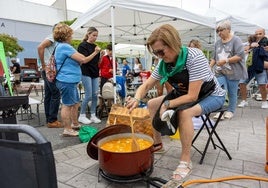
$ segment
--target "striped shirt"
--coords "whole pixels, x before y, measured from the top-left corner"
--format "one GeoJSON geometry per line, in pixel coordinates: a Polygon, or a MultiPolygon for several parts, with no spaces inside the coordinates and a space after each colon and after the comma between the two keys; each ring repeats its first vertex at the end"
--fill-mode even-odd
{"type": "MultiPolygon", "coordinates": [[[[224,96],[226,92],[220,86],[216,78],[212,72],[208,62],[202,51],[196,48],[188,48],[188,53],[186,62],[185,67],[188,71],[189,75],[189,82],[200,80],[204,82],[210,81],[213,79],[216,84],[216,87],[212,95],[219,96],[224,96]]],[[[155,79],[157,80],[161,80],[162,78],[158,71],[160,62],[156,67],[151,76],[155,79]]]]}

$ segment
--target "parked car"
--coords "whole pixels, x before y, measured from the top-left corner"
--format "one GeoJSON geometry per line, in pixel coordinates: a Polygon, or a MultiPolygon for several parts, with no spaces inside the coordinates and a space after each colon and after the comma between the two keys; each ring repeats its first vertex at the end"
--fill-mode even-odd
{"type": "Polygon", "coordinates": [[[38,72],[34,69],[22,69],[21,72],[20,77],[20,81],[26,81],[39,82],[40,76],[38,72]]]}

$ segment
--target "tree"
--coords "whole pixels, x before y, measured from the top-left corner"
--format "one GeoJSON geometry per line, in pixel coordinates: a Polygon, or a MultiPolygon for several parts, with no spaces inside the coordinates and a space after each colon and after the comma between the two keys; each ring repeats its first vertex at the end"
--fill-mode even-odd
{"type": "Polygon", "coordinates": [[[4,46],[5,54],[8,57],[16,57],[18,53],[23,51],[25,49],[19,45],[18,42],[17,38],[11,36],[7,34],[0,34],[0,41],[2,41],[4,46]]]}

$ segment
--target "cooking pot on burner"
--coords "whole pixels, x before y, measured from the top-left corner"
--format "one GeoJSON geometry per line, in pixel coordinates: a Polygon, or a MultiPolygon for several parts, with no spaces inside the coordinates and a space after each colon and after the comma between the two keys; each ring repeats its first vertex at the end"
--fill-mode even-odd
{"type": "Polygon", "coordinates": [[[87,147],[87,151],[89,156],[94,159],[99,161],[99,165],[100,169],[104,171],[106,174],[114,176],[129,176],[138,175],[143,173],[152,167],[154,162],[154,152],[162,148],[162,144],[153,145],[153,139],[149,136],[145,134],[139,133],[135,133],[137,138],[141,138],[150,142],[151,146],[148,148],[139,151],[123,153],[120,153],[104,150],[99,147],[104,143],[115,139],[127,137],[131,137],[131,130],[130,126],[124,125],[113,125],[108,127],[107,127],[102,130],[96,134],[94,136],[90,141],[87,147]]]}

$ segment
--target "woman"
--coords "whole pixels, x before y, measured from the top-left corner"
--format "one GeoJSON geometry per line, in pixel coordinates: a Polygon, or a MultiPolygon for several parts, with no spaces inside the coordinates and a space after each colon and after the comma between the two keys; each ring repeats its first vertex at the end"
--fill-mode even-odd
{"type": "MultiPolygon", "coordinates": [[[[216,76],[221,86],[227,91],[228,95],[228,107],[227,111],[224,115],[223,118],[231,119],[235,112],[237,101],[238,85],[240,79],[247,79],[247,72],[244,59],[245,54],[244,53],[244,47],[242,42],[239,37],[235,36],[231,33],[231,26],[230,21],[224,20],[218,24],[216,30],[220,38],[215,44],[214,51],[214,55],[211,60],[210,65],[212,67],[214,67],[216,76]]],[[[213,117],[217,119],[219,115],[219,112],[213,117]]]]}
{"type": "Polygon", "coordinates": [[[90,57],[87,63],[82,65],[81,67],[82,73],[82,83],[84,88],[85,94],[85,96],[82,102],[80,114],[78,121],[84,124],[89,124],[93,122],[95,123],[99,123],[102,121],[96,117],[96,110],[98,98],[99,80],[99,69],[98,65],[101,58],[100,55],[101,48],[96,45],[95,42],[98,36],[98,30],[94,27],[89,27],[85,36],[82,43],[79,44],[78,48],[78,52],[90,57]],[[89,120],[86,116],[86,110],[88,106],[89,101],[91,101],[90,111],[91,117],[89,120]]]}
{"type": "Polygon", "coordinates": [[[190,156],[191,145],[194,133],[192,118],[199,115],[209,113],[222,107],[225,99],[225,92],[219,85],[211,70],[203,53],[199,49],[183,47],[178,32],[173,26],[166,24],[154,30],[148,39],[147,43],[148,51],[162,59],[150,76],[137,90],[134,98],[128,98],[127,103],[130,112],[139,105],[139,103],[149,90],[158,82],[162,84],[167,81],[173,86],[174,90],[166,96],[162,96],[152,99],[148,102],[148,107],[151,117],[153,117],[153,126],[155,130],[154,137],[155,144],[162,143],[161,136],[166,134],[171,135],[167,130],[167,124],[168,123],[172,125],[172,134],[175,134],[177,126],[179,129],[182,147],[182,150],[179,164],[173,173],[173,178],[180,181],[184,180],[191,173],[192,167],[190,156]],[[173,114],[168,119],[169,112],[173,112],[173,114]],[[187,109],[182,107],[188,105],[187,109]],[[210,86],[206,88],[203,86],[210,86]],[[176,121],[171,121],[173,119],[176,121]]]}
{"type": "Polygon", "coordinates": [[[134,77],[135,77],[139,76],[141,71],[142,71],[143,67],[142,69],[142,65],[139,58],[137,57],[135,58],[134,71],[134,77]]]}
{"type": "Polygon", "coordinates": [[[63,136],[78,136],[78,132],[75,129],[80,127],[77,118],[79,103],[80,101],[77,86],[81,79],[81,72],[80,65],[89,62],[90,56],[85,57],[84,55],[77,52],[70,44],[72,37],[73,31],[68,25],[60,23],[56,25],[53,31],[53,35],[54,39],[57,43],[56,45],[55,56],[57,70],[56,85],[60,91],[62,100],[61,115],[62,124],[64,128],[63,136]]]}
{"type": "Polygon", "coordinates": [[[202,50],[202,48],[201,44],[199,40],[192,39],[189,43],[188,46],[189,47],[193,48],[197,48],[201,50],[202,50]]]}

